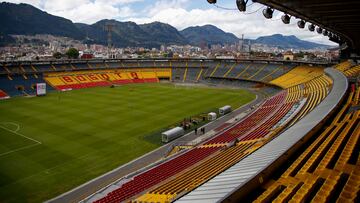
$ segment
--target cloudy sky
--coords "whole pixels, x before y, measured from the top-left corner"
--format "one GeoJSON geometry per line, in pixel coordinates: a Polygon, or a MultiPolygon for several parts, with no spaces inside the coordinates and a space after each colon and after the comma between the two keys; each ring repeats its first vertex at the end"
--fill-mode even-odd
{"type": "Polygon", "coordinates": [[[115,19],[121,21],[133,21],[137,23],[146,23],[158,21],[170,24],[180,30],[190,26],[212,24],[228,32],[232,32],[239,37],[244,33],[245,37],[253,39],[262,36],[274,34],[278,33],[286,35],[295,35],[300,38],[305,40],[327,44],[334,45],[327,37],[311,32],[306,29],[301,30],[296,26],[297,19],[292,18],[290,25],[284,25],[280,19],[282,13],[275,12],[272,20],[265,19],[261,12],[265,6],[249,1],[248,5],[247,12],[241,14],[236,8],[236,0],[218,0],[217,6],[208,4],[206,0],[6,0],[15,3],[28,3],[49,13],[67,18],[75,22],[79,22],[91,24],[103,19],[115,19]]]}

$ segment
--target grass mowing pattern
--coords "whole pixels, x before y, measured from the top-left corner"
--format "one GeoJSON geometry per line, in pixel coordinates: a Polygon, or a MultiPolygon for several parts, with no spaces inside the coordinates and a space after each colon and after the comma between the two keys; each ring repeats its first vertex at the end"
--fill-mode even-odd
{"type": "Polygon", "coordinates": [[[187,117],[229,104],[235,108],[249,102],[256,97],[252,94],[243,90],[218,89],[212,88],[177,87],[169,84],[140,84],[110,88],[92,88],[60,93],[52,93],[40,98],[16,98],[5,101],[0,101],[0,125],[8,130],[0,128],[0,154],[15,150],[25,146],[30,146],[24,149],[0,156],[0,202],[40,202],[54,197],[100,175],[132,160],[160,146],[160,134],[157,142],[152,139],[145,139],[148,135],[187,117]],[[35,142],[19,136],[16,132],[41,142],[32,146],[35,142]],[[11,122],[16,124],[3,123],[11,122]]]}

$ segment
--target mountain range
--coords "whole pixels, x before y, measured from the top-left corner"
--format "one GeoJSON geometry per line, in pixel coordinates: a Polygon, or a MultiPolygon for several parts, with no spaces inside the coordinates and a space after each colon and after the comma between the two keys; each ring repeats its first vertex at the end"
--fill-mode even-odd
{"type": "Polygon", "coordinates": [[[220,29],[212,25],[203,25],[205,26],[200,26],[190,27],[185,29],[180,32],[189,42],[190,44],[197,45],[205,43],[208,44],[232,44],[237,43],[240,41],[239,40],[235,35],[231,33],[227,33],[220,29]]]}
{"type": "MultiPolygon", "coordinates": [[[[74,23],[67,19],[49,14],[34,7],[28,4],[17,4],[2,2],[0,5],[0,47],[14,42],[10,35],[24,35],[47,34],[58,36],[69,37],[74,39],[81,40],[89,44],[94,43],[107,45],[107,32],[105,28],[108,24],[112,25],[112,42],[115,47],[141,46],[149,48],[172,44],[181,45],[189,44],[198,46],[204,44],[208,45],[219,44],[233,44],[239,42],[239,38],[232,33],[228,33],[212,25],[196,26],[187,28],[181,31],[179,31],[171,25],[159,22],[155,22],[146,24],[137,24],[133,22],[121,22],[114,20],[102,20],[91,25],[80,23],[74,23]]],[[[292,48],[298,49],[326,48],[329,46],[301,40],[294,36],[284,36],[276,33],[276,35],[260,37],[255,40],[249,40],[253,43],[256,43],[279,47],[286,49],[292,48]]]]}
{"type": "Polygon", "coordinates": [[[299,48],[304,49],[321,48],[328,48],[329,46],[316,43],[302,40],[298,39],[296,36],[292,35],[288,36],[284,36],[280,34],[273,34],[275,35],[260,37],[253,41],[253,43],[264,44],[268,45],[269,46],[275,46],[280,47],[285,49],[289,49],[293,48],[295,49],[299,48]]]}

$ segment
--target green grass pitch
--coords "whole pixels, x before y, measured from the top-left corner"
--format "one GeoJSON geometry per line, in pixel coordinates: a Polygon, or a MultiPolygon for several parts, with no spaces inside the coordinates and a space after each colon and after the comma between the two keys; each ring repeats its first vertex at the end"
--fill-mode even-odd
{"type": "Polygon", "coordinates": [[[161,146],[160,135],[152,136],[158,131],[187,117],[229,104],[236,108],[254,99],[255,95],[244,90],[237,90],[196,87],[181,87],[170,84],[139,84],[108,88],[92,88],[60,93],[54,92],[44,97],[30,98],[15,98],[0,102],[0,202],[41,202],[52,198],[161,146]]]}

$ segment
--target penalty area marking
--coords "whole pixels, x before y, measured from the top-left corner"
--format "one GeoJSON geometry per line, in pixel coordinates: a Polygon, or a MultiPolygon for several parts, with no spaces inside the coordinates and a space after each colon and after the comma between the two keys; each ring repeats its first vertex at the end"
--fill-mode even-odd
{"type": "Polygon", "coordinates": [[[33,147],[37,145],[39,145],[43,143],[37,140],[26,136],[18,132],[20,129],[20,125],[16,123],[10,122],[1,122],[0,124],[0,128],[1,128],[7,131],[15,134],[19,136],[29,140],[35,142],[35,144],[33,144],[26,146],[15,149],[4,153],[1,153],[0,156],[3,156],[12,153],[16,152],[33,147]],[[16,126],[16,130],[12,130],[7,128],[3,126],[5,124],[10,124],[16,126]]]}
{"type": "Polygon", "coordinates": [[[26,149],[39,145],[40,145],[40,143],[37,143],[23,147],[12,150],[7,152],[3,153],[0,154],[0,157],[3,156],[16,152],[26,149]]]}
{"type": "MultiPolygon", "coordinates": [[[[17,132],[20,130],[20,125],[16,123],[12,122],[1,122],[0,125],[5,125],[9,124],[15,126],[16,128],[17,129],[12,131],[17,132]]],[[[6,128],[9,130],[11,129],[6,128]]]]}

